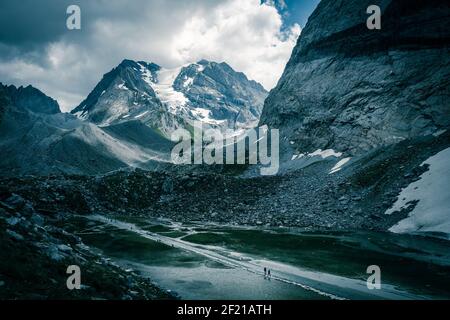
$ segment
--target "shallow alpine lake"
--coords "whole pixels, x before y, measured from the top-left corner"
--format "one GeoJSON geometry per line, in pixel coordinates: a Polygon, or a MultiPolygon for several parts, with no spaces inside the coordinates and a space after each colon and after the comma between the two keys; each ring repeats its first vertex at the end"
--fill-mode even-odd
{"type": "Polygon", "coordinates": [[[401,235],[390,233],[360,232],[301,232],[289,228],[262,229],[199,223],[182,224],[169,221],[130,217],[93,215],[72,217],[64,224],[68,229],[81,237],[85,243],[116,263],[145,277],[149,277],[161,287],[174,293],[183,299],[379,299],[450,299],[450,240],[414,235],[401,235]],[[367,285],[367,266],[378,265],[381,271],[381,289],[368,290],[367,285]],[[264,266],[271,270],[271,278],[264,277],[264,266]]]}

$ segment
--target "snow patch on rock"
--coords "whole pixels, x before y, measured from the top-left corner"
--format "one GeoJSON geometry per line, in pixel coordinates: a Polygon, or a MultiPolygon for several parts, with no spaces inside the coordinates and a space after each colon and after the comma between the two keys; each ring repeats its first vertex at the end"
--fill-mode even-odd
{"type": "Polygon", "coordinates": [[[325,150],[319,149],[311,153],[294,154],[291,159],[291,160],[295,160],[300,159],[304,157],[320,157],[323,159],[325,159],[333,156],[337,158],[341,157],[342,155],[342,153],[334,151],[333,149],[327,149],[325,150]]]}
{"type": "Polygon", "coordinates": [[[205,123],[214,125],[218,125],[224,122],[224,120],[216,120],[212,118],[211,117],[211,111],[207,109],[201,108],[193,108],[191,111],[193,115],[201,121],[205,123]]]}
{"type": "Polygon", "coordinates": [[[152,83],[151,85],[156,94],[161,101],[169,107],[169,111],[176,114],[179,109],[183,109],[189,101],[183,93],[175,90],[173,87],[173,83],[180,72],[182,67],[172,69],[162,69],[157,72],[157,83],[152,83]]]}
{"type": "Polygon", "coordinates": [[[450,147],[424,161],[422,165],[430,165],[429,170],[421,175],[419,180],[411,184],[401,191],[395,204],[384,213],[391,214],[412,205],[417,202],[416,206],[410,214],[408,218],[402,220],[388,230],[392,232],[397,233],[430,232],[440,232],[450,234],[450,191],[447,184],[450,180],[450,147]]]}
{"type": "Polygon", "coordinates": [[[125,84],[126,83],[122,83],[118,85],[118,88],[121,89],[125,90],[129,90],[128,86],[127,88],[125,84]]]}
{"type": "Polygon", "coordinates": [[[143,117],[144,116],[150,112],[148,110],[140,114],[135,116],[135,119],[138,119],[143,117]]]}
{"type": "Polygon", "coordinates": [[[342,155],[342,153],[338,152],[336,152],[332,149],[327,149],[325,150],[319,149],[307,155],[312,156],[319,156],[323,158],[324,159],[332,156],[337,157],[341,157],[342,155]]]}
{"type": "Polygon", "coordinates": [[[332,174],[337,172],[341,170],[344,165],[348,163],[351,159],[350,157],[340,160],[330,171],[329,174],[332,174]]]}

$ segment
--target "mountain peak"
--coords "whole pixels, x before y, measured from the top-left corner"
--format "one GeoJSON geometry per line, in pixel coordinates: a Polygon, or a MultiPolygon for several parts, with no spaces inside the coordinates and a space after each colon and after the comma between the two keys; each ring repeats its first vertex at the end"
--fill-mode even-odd
{"type": "Polygon", "coordinates": [[[204,66],[210,65],[211,63],[215,63],[214,62],[204,59],[200,59],[202,60],[199,60],[196,64],[204,66]]]}
{"type": "Polygon", "coordinates": [[[59,105],[56,100],[51,98],[38,89],[30,85],[26,86],[27,87],[21,86],[17,87],[13,85],[4,85],[0,82],[0,86],[3,95],[7,96],[12,104],[20,108],[26,109],[33,112],[37,113],[52,114],[61,113],[59,105]]]}
{"type": "Polygon", "coordinates": [[[210,125],[222,128],[233,128],[237,126],[248,126],[255,123],[259,118],[263,103],[267,93],[262,86],[248,79],[243,73],[234,71],[228,64],[214,62],[203,59],[195,63],[172,69],[163,68],[153,62],[135,61],[125,58],[118,66],[107,73],[85,100],[71,112],[83,119],[89,120],[101,125],[108,125],[133,120],[139,120],[166,133],[186,122],[202,121],[210,125]]]}
{"type": "Polygon", "coordinates": [[[139,69],[143,66],[150,70],[152,70],[156,71],[161,69],[162,68],[158,65],[152,62],[148,62],[140,60],[141,61],[137,61],[129,59],[125,59],[121,61],[121,62],[118,66],[118,67],[123,68],[135,68],[139,69]]]}
{"type": "Polygon", "coordinates": [[[120,62],[120,64],[115,68],[134,68],[138,67],[138,63],[136,61],[128,59],[125,59],[120,62]]]}

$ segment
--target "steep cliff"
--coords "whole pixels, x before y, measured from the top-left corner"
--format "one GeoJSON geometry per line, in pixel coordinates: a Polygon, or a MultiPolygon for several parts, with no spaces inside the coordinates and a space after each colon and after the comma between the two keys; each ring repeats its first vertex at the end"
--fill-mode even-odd
{"type": "Polygon", "coordinates": [[[260,123],[280,129],[284,159],[289,159],[294,154],[313,152],[318,149],[331,149],[349,155],[355,155],[374,148],[395,143],[409,138],[439,133],[450,127],[450,2],[441,0],[420,1],[416,0],[323,0],[311,16],[301,35],[279,83],[266,100],[260,123]],[[368,5],[379,5],[382,10],[381,21],[381,30],[369,30],[366,25],[368,5]]]}

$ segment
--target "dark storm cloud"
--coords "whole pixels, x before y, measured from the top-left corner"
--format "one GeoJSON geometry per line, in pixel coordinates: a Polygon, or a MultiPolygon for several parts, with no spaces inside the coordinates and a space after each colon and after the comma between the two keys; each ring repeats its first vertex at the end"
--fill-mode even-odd
{"type": "Polygon", "coordinates": [[[220,1],[216,0],[202,1],[166,0],[162,1],[136,0],[132,1],[122,0],[7,0],[0,0],[0,59],[5,60],[13,56],[24,55],[28,60],[45,62],[39,56],[46,53],[42,51],[51,43],[64,39],[73,43],[89,43],[91,34],[95,31],[95,24],[100,21],[107,21],[119,24],[125,21],[139,23],[144,19],[148,10],[160,11],[160,15],[154,18],[169,21],[182,10],[194,9],[200,2],[205,10],[216,5],[220,1]],[[67,10],[69,5],[78,5],[82,12],[82,31],[71,32],[66,28],[67,10]]]}
{"type": "Polygon", "coordinates": [[[64,34],[67,30],[65,26],[65,11],[70,1],[40,0],[2,0],[0,3],[0,42],[7,45],[33,47],[44,45],[50,41],[55,41],[64,34]]]}
{"type": "MultiPolygon", "coordinates": [[[[142,16],[142,9],[145,8],[148,1],[142,0],[133,1],[115,0],[99,0],[95,1],[91,0],[13,0],[0,0],[0,43],[2,46],[1,50],[6,51],[6,47],[13,47],[20,52],[24,53],[30,50],[38,50],[52,42],[56,42],[63,37],[70,37],[70,41],[76,41],[81,42],[85,39],[87,34],[92,30],[93,23],[98,19],[115,20],[119,21],[124,20],[128,20],[142,16]],[[68,32],[66,25],[67,16],[66,11],[69,5],[78,5],[82,10],[83,32],[68,32]]],[[[174,4],[180,2],[171,0],[174,4]]]]}
{"type": "Polygon", "coordinates": [[[263,5],[257,0],[72,0],[0,0],[0,81],[11,84],[22,85],[32,84],[58,100],[65,111],[71,109],[84,98],[104,74],[125,58],[155,62],[166,67],[173,67],[205,58],[211,60],[226,61],[239,71],[243,71],[252,78],[263,83],[269,89],[273,86],[289,56],[300,28],[282,30],[282,18],[275,6],[263,5]],[[66,27],[67,7],[74,4],[81,7],[81,30],[70,31],[66,27]]]}

